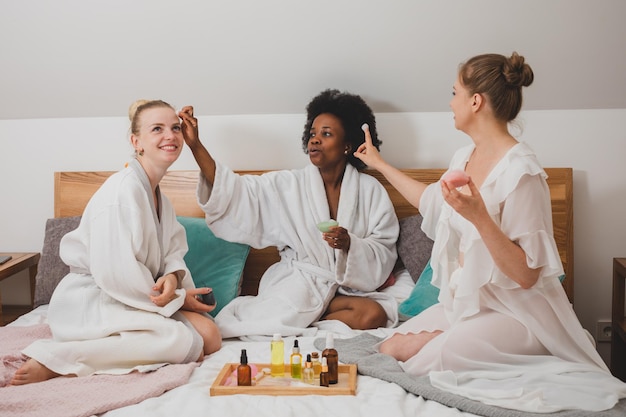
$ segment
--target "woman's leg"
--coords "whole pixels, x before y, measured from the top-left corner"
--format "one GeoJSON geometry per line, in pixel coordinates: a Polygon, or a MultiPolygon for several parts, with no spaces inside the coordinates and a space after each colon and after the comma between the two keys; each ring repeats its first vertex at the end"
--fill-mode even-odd
{"type": "MultiPolygon", "coordinates": [[[[40,382],[59,376],[60,375],[52,371],[34,359],[30,358],[17,370],[9,385],[24,385],[29,383],[40,382]]],[[[66,375],[69,376],[76,376],[74,375],[66,375]]]]}
{"type": "Polygon", "coordinates": [[[219,329],[213,320],[201,314],[193,312],[181,310],[180,312],[186,317],[203,339],[203,352],[198,359],[200,362],[204,356],[218,351],[221,347],[222,338],[219,329]]]}
{"type": "Polygon", "coordinates": [[[445,317],[443,307],[439,304],[435,304],[418,315],[401,324],[390,336],[376,346],[379,352],[387,354],[400,361],[406,361],[417,354],[432,340],[450,327],[445,317]]]}
{"type": "Polygon", "coordinates": [[[456,323],[438,337],[423,346],[419,353],[406,360],[401,365],[406,372],[416,375],[423,375],[431,371],[467,371],[493,369],[493,364],[501,364],[512,363],[527,355],[545,355],[549,353],[531,332],[519,321],[509,316],[493,311],[486,311],[456,323]]]}
{"type": "Polygon", "coordinates": [[[328,308],[322,317],[322,320],[338,320],[343,322],[351,328],[360,330],[373,329],[386,326],[387,322],[387,316],[385,311],[379,303],[371,299],[365,297],[338,295],[331,300],[328,308]]]}
{"type": "Polygon", "coordinates": [[[437,336],[443,332],[437,329],[437,331],[431,332],[422,331],[418,333],[409,333],[405,334],[399,333],[394,334],[379,345],[379,352],[393,356],[396,360],[404,362],[408,360],[421,351],[424,346],[437,336]]]}

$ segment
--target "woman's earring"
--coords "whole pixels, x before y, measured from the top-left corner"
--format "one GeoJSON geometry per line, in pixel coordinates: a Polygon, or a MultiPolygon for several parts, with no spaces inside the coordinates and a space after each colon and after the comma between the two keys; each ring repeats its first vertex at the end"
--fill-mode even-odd
{"type": "Polygon", "coordinates": [[[143,149],[139,151],[138,154],[139,156],[143,156],[144,154],[144,150],[143,149]]]}

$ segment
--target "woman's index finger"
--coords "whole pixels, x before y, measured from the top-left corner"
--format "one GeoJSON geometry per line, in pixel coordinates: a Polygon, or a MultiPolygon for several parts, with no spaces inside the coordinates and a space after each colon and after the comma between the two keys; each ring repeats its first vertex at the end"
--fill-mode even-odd
{"type": "Polygon", "coordinates": [[[368,145],[372,145],[372,141],[371,136],[369,129],[369,125],[366,123],[364,123],[361,127],[361,128],[364,132],[365,136],[365,140],[368,145]]]}

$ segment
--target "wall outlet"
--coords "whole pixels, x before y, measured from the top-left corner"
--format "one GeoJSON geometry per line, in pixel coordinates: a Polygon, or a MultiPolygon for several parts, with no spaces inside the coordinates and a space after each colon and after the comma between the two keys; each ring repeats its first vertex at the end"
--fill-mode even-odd
{"type": "Polygon", "coordinates": [[[596,342],[610,342],[612,338],[612,325],[611,321],[607,320],[599,320],[596,325],[596,342]]]}

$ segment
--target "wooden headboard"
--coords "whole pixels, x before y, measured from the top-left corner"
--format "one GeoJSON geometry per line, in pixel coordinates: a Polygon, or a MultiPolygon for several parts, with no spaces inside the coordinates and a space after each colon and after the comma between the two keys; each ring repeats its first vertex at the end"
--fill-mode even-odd
{"type": "MultiPolygon", "coordinates": [[[[569,299],[573,304],[574,296],[573,245],[573,168],[546,168],[552,203],[554,234],[566,276],[563,284],[569,299]]],[[[114,171],[102,171],[98,172],[55,172],[54,217],[65,217],[81,215],[88,201],[94,193],[114,171]]],[[[205,217],[198,205],[196,197],[196,188],[198,177],[198,171],[170,171],[163,179],[160,184],[162,192],[169,197],[178,216],[205,217]]],[[[266,248],[260,250],[252,249],[245,266],[242,287],[242,294],[253,295],[257,293],[259,280],[264,271],[279,259],[275,248],[266,248]]],[[[387,190],[393,203],[399,219],[415,214],[417,210],[412,206],[376,171],[366,171],[381,182],[387,190]]],[[[406,169],[401,170],[411,177],[426,183],[436,182],[445,170],[442,169],[406,169]]],[[[241,174],[261,174],[267,171],[236,171],[241,174]]]]}

